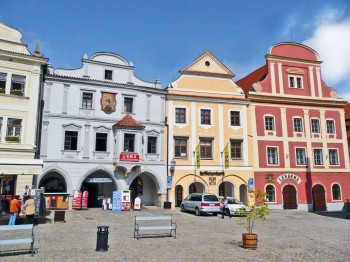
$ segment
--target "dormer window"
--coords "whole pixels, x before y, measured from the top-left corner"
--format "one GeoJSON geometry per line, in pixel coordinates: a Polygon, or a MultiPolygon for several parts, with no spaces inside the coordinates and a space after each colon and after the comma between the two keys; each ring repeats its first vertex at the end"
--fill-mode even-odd
{"type": "Polygon", "coordinates": [[[300,89],[303,88],[302,79],[302,77],[298,76],[289,76],[289,87],[292,88],[296,88],[300,89]]]}
{"type": "Polygon", "coordinates": [[[112,70],[105,70],[105,79],[108,80],[112,80],[112,72],[113,74],[112,70]]]}

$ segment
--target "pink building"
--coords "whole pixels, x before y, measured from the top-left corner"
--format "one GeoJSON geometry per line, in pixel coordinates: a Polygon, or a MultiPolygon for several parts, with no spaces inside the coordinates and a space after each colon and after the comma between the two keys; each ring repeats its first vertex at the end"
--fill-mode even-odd
{"type": "Polygon", "coordinates": [[[271,209],[295,209],[313,211],[333,211],[342,209],[346,199],[350,197],[350,173],[344,113],[344,106],[347,102],[336,97],[338,93],[323,82],[321,72],[321,61],[317,53],[311,48],[301,44],[288,42],[276,44],[271,48],[266,56],[266,64],[237,82],[251,101],[250,108],[251,129],[253,140],[254,168],[254,188],[269,193],[268,202],[271,209]]]}

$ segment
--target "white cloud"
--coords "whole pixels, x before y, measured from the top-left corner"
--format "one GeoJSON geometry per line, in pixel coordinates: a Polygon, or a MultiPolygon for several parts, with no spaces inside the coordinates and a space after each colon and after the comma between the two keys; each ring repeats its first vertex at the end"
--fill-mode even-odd
{"type": "Polygon", "coordinates": [[[350,45],[349,47],[350,39],[350,16],[344,18],[341,13],[335,10],[329,10],[316,18],[315,29],[310,38],[307,39],[302,43],[311,47],[320,55],[320,59],[324,61],[322,65],[322,75],[327,85],[336,88],[339,93],[343,93],[344,98],[345,85],[341,85],[339,89],[335,86],[346,83],[350,84],[350,45]]]}
{"type": "Polygon", "coordinates": [[[342,94],[342,99],[346,100],[346,101],[350,102],[350,92],[342,94]]]}

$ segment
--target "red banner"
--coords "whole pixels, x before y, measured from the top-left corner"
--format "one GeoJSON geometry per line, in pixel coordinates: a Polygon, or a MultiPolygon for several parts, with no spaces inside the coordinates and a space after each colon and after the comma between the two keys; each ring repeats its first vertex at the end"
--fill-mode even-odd
{"type": "Polygon", "coordinates": [[[139,154],[133,153],[121,153],[120,156],[120,161],[124,161],[139,162],[139,154]]]}
{"type": "Polygon", "coordinates": [[[72,208],[75,209],[81,209],[82,205],[82,192],[79,190],[75,191],[74,190],[73,197],[72,208]]]}

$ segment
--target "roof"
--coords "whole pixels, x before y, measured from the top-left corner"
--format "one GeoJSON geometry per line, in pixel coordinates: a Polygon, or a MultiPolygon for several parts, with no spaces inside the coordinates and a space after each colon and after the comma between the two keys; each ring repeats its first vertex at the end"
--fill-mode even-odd
{"type": "Polygon", "coordinates": [[[263,66],[259,68],[253,72],[237,81],[236,84],[243,89],[243,91],[247,94],[251,88],[253,84],[264,79],[268,73],[267,66],[268,65],[263,65],[263,66]]]}
{"type": "Polygon", "coordinates": [[[139,123],[135,120],[128,114],[127,114],[120,120],[113,125],[113,127],[121,127],[138,128],[144,128],[144,126],[143,125],[139,123]]]}

